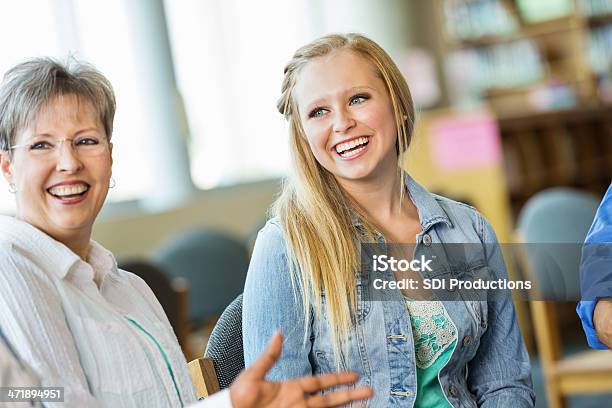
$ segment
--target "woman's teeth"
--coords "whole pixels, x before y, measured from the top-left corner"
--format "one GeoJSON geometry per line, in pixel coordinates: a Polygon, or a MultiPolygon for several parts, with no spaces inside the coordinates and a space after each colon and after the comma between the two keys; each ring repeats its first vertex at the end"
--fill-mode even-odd
{"type": "Polygon", "coordinates": [[[338,154],[343,157],[351,157],[363,150],[368,143],[368,138],[364,137],[360,137],[360,138],[338,144],[335,148],[338,154]]]}
{"type": "Polygon", "coordinates": [[[88,190],[88,186],[82,184],[78,184],[80,185],[60,186],[54,187],[48,190],[54,196],[62,197],[76,195],[81,194],[88,190]]]}

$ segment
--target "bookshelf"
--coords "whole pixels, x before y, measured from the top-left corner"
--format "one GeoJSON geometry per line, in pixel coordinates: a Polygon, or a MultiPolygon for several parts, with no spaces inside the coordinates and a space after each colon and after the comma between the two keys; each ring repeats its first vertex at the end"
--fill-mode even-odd
{"type": "Polygon", "coordinates": [[[503,148],[505,172],[513,214],[516,215],[529,197],[542,189],[560,186],[567,186],[589,191],[601,196],[606,190],[612,180],[612,107],[599,107],[595,108],[583,108],[504,118],[499,118],[498,122],[503,148]]]}
{"type": "Polygon", "coordinates": [[[515,217],[529,197],[543,189],[558,186],[574,187],[602,195],[612,180],[612,99],[603,97],[602,83],[612,84],[612,0],[435,0],[442,34],[440,39],[447,86],[452,105],[467,106],[485,103],[497,116],[503,149],[505,173],[512,211],[515,217]]]}
{"type": "Polygon", "coordinates": [[[453,105],[472,105],[485,100],[494,112],[507,116],[513,114],[521,115],[530,111],[545,111],[599,106],[598,83],[603,77],[612,78],[612,0],[435,0],[441,26],[441,39],[447,87],[453,105]]]}

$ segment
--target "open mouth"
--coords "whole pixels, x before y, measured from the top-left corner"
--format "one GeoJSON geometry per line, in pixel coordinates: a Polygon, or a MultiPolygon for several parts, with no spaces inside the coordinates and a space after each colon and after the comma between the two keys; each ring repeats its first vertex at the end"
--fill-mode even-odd
{"type": "Polygon", "coordinates": [[[337,144],[334,149],[341,157],[346,158],[352,157],[364,150],[369,143],[369,137],[360,137],[358,138],[337,144]]]}
{"type": "Polygon", "coordinates": [[[47,192],[56,198],[63,200],[73,200],[82,197],[86,194],[90,187],[88,184],[82,183],[83,184],[65,185],[55,186],[48,189],[47,188],[47,192]]]}

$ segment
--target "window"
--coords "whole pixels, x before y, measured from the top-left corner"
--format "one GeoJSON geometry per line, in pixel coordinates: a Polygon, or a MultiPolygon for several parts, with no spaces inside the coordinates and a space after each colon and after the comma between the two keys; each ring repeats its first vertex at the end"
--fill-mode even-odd
{"type": "MultiPolygon", "coordinates": [[[[116,115],[113,139],[114,147],[114,162],[113,171],[117,186],[109,192],[109,201],[133,199],[143,196],[152,185],[147,169],[147,165],[154,165],[146,160],[147,150],[153,131],[147,128],[141,95],[134,79],[142,68],[133,58],[131,35],[123,0],[90,0],[83,2],[64,0],[27,0],[0,2],[0,37],[12,39],[4,42],[0,56],[0,70],[2,74],[17,63],[34,56],[49,56],[61,58],[72,55],[92,63],[112,82],[116,93],[118,107],[116,115]]],[[[14,213],[14,200],[5,182],[0,182],[0,213],[14,213]]]]}
{"type": "Polygon", "coordinates": [[[189,120],[191,138],[190,147],[192,180],[199,188],[209,188],[222,184],[285,175],[289,161],[286,121],[276,109],[276,102],[280,94],[283,68],[297,47],[311,40],[314,34],[308,16],[308,1],[270,1],[256,2],[236,0],[217,1],[213,0],[166,0],[166,10],[178,84],[189,120]]]}
{"type": "MultiPolygon", "coordinates": [[[[160,4],[164,3],[177,83],[188,120],[191,179],[197,187],[203,188],[285,175],[289,162],[287,124],[276,108],[285,65],[297,47],[327,32],[356,31],[369,35],[367,27],[376,27],[382,33],[390,31],[390,24],[396,28],[406,23],[389,7],[382,13],[376,4],[355,4],[349,0],[334,2],[307,0],[264,0],[255,2],[240,0],[156,0],[132,3],[126,0],[26,0],[0,3],[0,36],[12,39],[5,42],[0,59],[1,72],[28,57],[45,55],[63,58],[70,54],[92,63],[108,77],[115,89],[118,104],[113,142],[115,188],[109,193],[109,201],[137,199],[153,195],[155,174],[162,168],[172,172],[171,186],[190,176],[180,166],[184,156],[174,155],[164,162],[164,154],[173,143],[182,144],[183,129],[176,129],[176,140],[161,140],[146,109],[147,101],[141,79],[149,73],[146,61],[138,61],[139,51],[161,46],[132,32],[139,23],[150,21],[145,14],[132,15],[127,8],[136,3],[146,12],[157,12],[160,4]]],[[[3,182],[0,187],[0,213],[12,212],[14,203],[3,182]]]]}
{"type": "MultiPolygon", "coordinates": [[[[2,74],[11,67],[28,56],[39,55],[57,55],[60,51],[59,39],[57,35],[56,19],[45,17],[54,15],[54,0],[27,0],[25,1],[17,1],[1,2],[0,7],[0,38],[12,40],[3,42],[0,57],[0,70],[2,74]],[[32,10],[38,10],[38,13],[32,13],[32,10]],[[22,24],[25,20],[29,24],[22,24]]],[[[0,183],[0,213],[9,213],[14,211],[14,198],[8,191],[8,186],[3,177],[0,183]]]]}

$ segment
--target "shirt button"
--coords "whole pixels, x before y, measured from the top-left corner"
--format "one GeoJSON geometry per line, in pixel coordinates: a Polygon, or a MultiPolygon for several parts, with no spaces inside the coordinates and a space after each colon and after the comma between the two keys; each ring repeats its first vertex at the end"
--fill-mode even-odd
{"type": "Polygon", "coordinates": [[[453,397],[456,397],[458,395],[458,391],[456,387],[455,386],[451,384],[448,389],[449,394],[453,397]]]}
{"type": "Polygon", "coordinates": [[[432,240],[429,234],[424,234],[422,240],[423,244],[426,246],[430,246],[432,242],[432,240]]]}
{"type": "Polygon", "coordinates": [[[472,337],[468,335],[463,338],[463,342],[462,342],[464,347],[466,347],[472,344],[472,337]]]}

